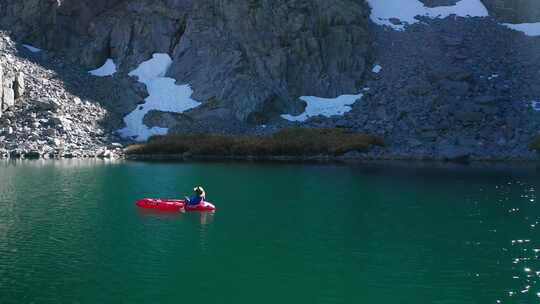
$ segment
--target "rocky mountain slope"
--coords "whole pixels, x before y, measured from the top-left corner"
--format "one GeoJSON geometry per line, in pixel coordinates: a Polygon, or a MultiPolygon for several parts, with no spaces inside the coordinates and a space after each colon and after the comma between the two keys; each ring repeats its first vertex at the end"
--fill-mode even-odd
{"type": "Polygon", "coordinates": [[[121,153],[121,145],[115,142],[119,139],[110,131],[119,127],[118,123],[122,117],[115,107],[114,100],[124,100],[124,105],[142,100],[128,86],[120,82],[112,84],[92,77],[70,60],[61,56],[52,56],[45,54],[35,54],[15,43],[4,33],[0,32],[0,84],[0,97],[0,158],[5,157],[114,157],[121,153]]]}
{"type": "MultiPolygon", "coordinates": [[[[118,141],[114,131],[125,127],[124,116],[148,105],[142,105],[149,94],[140,78],[127,76],[155,53],[168,54],[172,63],[158,77],[166,76],[175,80],[177,85],[189,85],[193,91],[191,98],[202,104],[182,113],[174,113],[157,109],[148,111],[143,121],[147,127],[174,132],[209,132],[264,133],[292,125],[345,128],[382,135],[388,144],[387,150],[373,152],[371,157],[396,158],[454,158],[464,156],[483,159],[536,159],[536,154],[528,149],[528,144],[537,133],[540,119],[533,106],[540,98],[540,89],[536,80],[540,71],[540,38],[506,28],[502,23],[540,22],[540,5],[533,0],[410,0],[411,5],[436,12],[443,6],[463,8],[467,4],[485,7],[488,16],[471,18],[462,13],[444,18],[416,17],[414,25],[392,16],[386,21],[402,29],[379,25],[367,0],[324,0],[250,0],[246,1],[138,0],[93,1],[87,0],[2,0],[0,4],[0,25],[17,41],[45,49],[39,56],[11,46],[8,52],[19,62],[32,62],[32,68],[51,66],[51,60],[64,60],[63,68],[53,67],[59,80],[58,89],[68,91],[71,98],[91,101],[91,105],[106,111],[94,117],[74,118],[81,125],[95,125],[107,139],[100,138],[104,142],[118,141]],[[301,96],[335,97],[344,94],[364,94],[359,101],[342,105],[345,114],[328,117],[319,115],[300,122],[284,120],[282,114],[298,115],[306,109],[306,103],[299,100],[301,96]],[[111,77],[92,77],[85,72],[100,67],[109,57],[119,70],[111,77]],[[65,85],[76,78],[72,89],[65,85]]],[[[25,98],[10,111],[23,114],[32,101],[48,94],[37,94],[25,98]]],[[[18,70],[37,79],[52,77],[27,71],[22,67],[8,72],[13,78],[18,70]]]]}
{"type": "Polygon", "coordinates": [[[321,0],[274,0],[194,1],[190,0],[162,1],[147,0],[127,1],[35,1],[4,0],[2,25],[13,31],[14,35],[43,48],[53,50],[68,50],[79,57],[82,64],[89,68],[99,67],[110,56],[125,71],[131,70],[154,53],[168,53],[174,61],[168,73],[180,83],[189,83],[194,89],[196,100],[210,104],[219,115],[254,122],[263,121],[273,114],[301,110],[297,97],[307,92],[320,95],[336,95],[341,92],[353,90],[363,76],[368,56],[368,7],[362,0],[339,0],[331,3],[321,0]]]}

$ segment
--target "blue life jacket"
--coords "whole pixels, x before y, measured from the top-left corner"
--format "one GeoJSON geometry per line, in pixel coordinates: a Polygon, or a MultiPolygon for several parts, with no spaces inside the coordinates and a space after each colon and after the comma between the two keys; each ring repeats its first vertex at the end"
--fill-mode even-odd
{"type": "Polygon", "coordinates": [[[201,196],[192,196],[187,203],[189,205],[196,205],[200,204],[203,200],[201,196]]]}

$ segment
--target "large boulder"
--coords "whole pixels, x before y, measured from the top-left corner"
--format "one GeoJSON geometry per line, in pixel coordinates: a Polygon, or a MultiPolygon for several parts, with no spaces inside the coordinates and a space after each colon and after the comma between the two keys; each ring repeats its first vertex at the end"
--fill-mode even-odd
{"type": "Polygon", "coordinates": [[[4,74],[2,66],[0,66],[0,117],[2,116],[3,108],[3,72],[4,74]]]}
{"type": "Polygon", "coordinates": [[[15,103],[15,93],[13,89],[13,83],[14,83],[12,79],[6,78],[4,77],[3,83],[3,87],[2,92],[3,90],[1,105],[2,103],[2,110],[6,110],[7,108],[12,107],[15,103]]]}
{"type": "Polygon", "coordinates": [[[25,86],[24,75],[22,72],[18,72],[20,73],[17,73],[15,80],[13,84],[14,94],[15,99],[19,98],[23,96],[25,91],[25,86]]]}

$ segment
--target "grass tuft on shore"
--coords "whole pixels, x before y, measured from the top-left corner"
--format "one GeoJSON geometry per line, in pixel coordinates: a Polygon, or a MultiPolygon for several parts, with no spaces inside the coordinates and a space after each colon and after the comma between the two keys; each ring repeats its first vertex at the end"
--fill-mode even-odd
{"type": "Polygon", "coordinates": [[[235,157],[252,156],[256,157],[279,156],[313,156],[322,155],[339,156],[351,151],[368,151],[374,146],[384,146],[383,138],[375,136],[357,133],[349,133],[342,129],[325,129],[287,128],[268,136],[220,135],[203,134],[199,135],[175,135],[157,136],[150,138],[147,143],[129,146],[126,150],[127,155],[167,155],[187,153],[196,156],[216,156],[235,157]]]}

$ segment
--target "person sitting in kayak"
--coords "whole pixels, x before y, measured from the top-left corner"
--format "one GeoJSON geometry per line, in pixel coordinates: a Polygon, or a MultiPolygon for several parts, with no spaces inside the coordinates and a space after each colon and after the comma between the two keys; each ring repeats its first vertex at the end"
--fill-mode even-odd
{"type": "Polygon", "coordinates": [[[186,197],[186,202],[188,206],[192,206],[197,205],[205,201],[205,191],[202,186],[198,186],[194,188],[194,195],[190,198],[186,197]]]}

